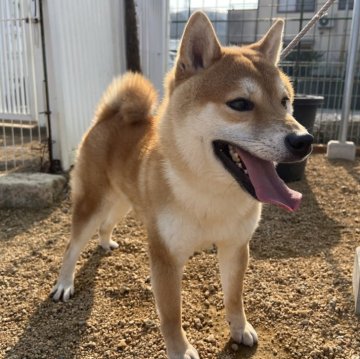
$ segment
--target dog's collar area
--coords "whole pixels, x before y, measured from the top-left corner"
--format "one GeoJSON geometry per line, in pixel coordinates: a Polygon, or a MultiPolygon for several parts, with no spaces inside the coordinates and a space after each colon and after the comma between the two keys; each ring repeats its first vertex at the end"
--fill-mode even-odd
{"type": "Polygon", "coordinates": [[[258,200],[256,194],[255,189],[251,182],[247,169],[244,163],[238,154],[233,144],[223,141],[219,140],[215,140],[213,143],[214,152],[216,156],[221,162],[225,168],[234,178],[240,186],[254,198],[258,200]]]}

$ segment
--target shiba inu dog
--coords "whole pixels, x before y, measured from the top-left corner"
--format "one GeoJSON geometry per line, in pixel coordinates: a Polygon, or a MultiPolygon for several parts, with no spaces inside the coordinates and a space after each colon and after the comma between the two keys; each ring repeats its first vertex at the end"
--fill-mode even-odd
{"type": "Polygon", "coordinates": [[[263,203],[275,204],[291,211],[296,210],[300,204],[301,194],[288,188],[276,174],[275,163],[303,160],[311,151],[312,136],[292,116],[293,89],[288,79],[277,67],[282,44],[283,20],[277,20],[261,40],[251,45],[240,47],[221,47],[209,19],[201,12],[196,12],[190,18],[183,34],[175,67],[167,76],[165,100],[154,115],[156,93],[152,86],[142,75],[129,73],[114,81],[106,91],[95,116],[94,122],[82,141],[72,176],[73,211],[71,239],[66,249],[60,274],[52,293],[53,299],[67,301],[74,292],[73,281],[76,262],[83,247],[94,232],[99,229],[100,246],[111,250],[119,246],[111,238],[112,228],[132,207],[143,221],[148,233],[152,285],[169,358],[199,358],[197,351],[188,341],[181,323],[181,278],[184,265],[193,252],[213,245],[217,247],[226,314],[233,340],[251,346],[258,341],[257,333],[246,318],[243,302],[243,280],[249,257],[249,241],[259,222],[263,203]]]}

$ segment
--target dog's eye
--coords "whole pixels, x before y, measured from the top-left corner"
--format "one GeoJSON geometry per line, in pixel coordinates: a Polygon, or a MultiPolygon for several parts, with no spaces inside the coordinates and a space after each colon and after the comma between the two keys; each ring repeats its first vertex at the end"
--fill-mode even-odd
{"type": "Polygon", "coordinates": [[[254,103],[249,100],[242,98],[237,98],[237,99],[229,101],[226,104],[232,109],[236,111],[244,112],[245,111],[250,111],[254,109],[254,103]]]}
{"type": "Polygon", "coordinates": [[[285,108],[287,108],[287,105],[290,100],[288,97],[284,97],[281,101],[282,106],[285,108]]]}

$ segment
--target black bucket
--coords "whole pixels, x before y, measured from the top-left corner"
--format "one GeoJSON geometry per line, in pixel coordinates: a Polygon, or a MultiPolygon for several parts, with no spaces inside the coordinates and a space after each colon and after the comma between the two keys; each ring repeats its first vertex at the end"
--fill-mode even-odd
{"type": "MultiPolygon", "coordinates": [[[[294,111],[293,115],[297,121],[301,124],[312,134],[316,115],[317,108],[321,106],[324,101],[324,97],[320,96],[304,95],[296,95],[293,104],[294,111]]],[[[294,163],[280,163],[277,167],[277,172],[280,177],[286,182],[290,182],[297,181],[302,179],[305,171],[306,161],[294,163]]]]}

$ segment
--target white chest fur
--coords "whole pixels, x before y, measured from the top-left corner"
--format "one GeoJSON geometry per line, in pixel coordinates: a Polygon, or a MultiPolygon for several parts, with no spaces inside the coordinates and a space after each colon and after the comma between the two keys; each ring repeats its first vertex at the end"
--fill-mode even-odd
{"type": "Polygon", "coordinates": [[[227,242],[234,245],[244,245],[249,241],[259,222],[261,213],[261,204],[255,201],[236,184],[223,190],[214,187],[207,183],[208,188],[196,188],[191,186],[172,172],[170,178],[176,201],[163,208],[157,216],[157,225],[162,238],[170,251],[177,257],[180,262],[184,262],[194,251],[222,242],[227,242]]]}

